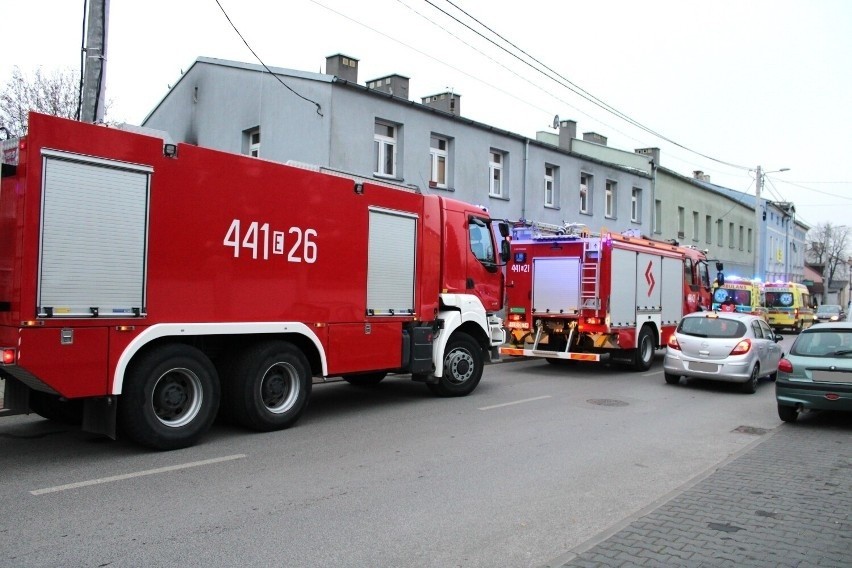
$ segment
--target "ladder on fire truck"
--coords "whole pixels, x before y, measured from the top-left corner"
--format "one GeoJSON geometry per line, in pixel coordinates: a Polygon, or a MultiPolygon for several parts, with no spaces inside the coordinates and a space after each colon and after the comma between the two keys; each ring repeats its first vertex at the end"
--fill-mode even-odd
{"type": "Polygon", "coordinates": [[[540,222],[520,221],[525,225],[531,228],[531,238],[537,240],[555,240],[561,238],[574,238],[583,241],[583,255],[580,266],[580,304],[582,309],[600,309],[599,293],[600,289],[600,237],[602,233],[592,233],[585,224],[577,223],[564,223],[560,225],[540,222]]]}

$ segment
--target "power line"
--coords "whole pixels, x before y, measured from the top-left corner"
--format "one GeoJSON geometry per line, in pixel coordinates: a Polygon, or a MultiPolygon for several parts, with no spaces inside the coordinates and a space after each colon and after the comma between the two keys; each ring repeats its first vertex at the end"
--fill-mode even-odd
{"type": "Polygon", "coordinates": [[[428,4],[479,36],[540,74],[568,89],[578,95],[607,112],[654,136],[682,149],[715,162],[739,169],[748,170],[749,167],[727,162],[699,152],[677,142],[633,119],[580,87],[545,64],[458,6],[451,0],[444,0],[449,4],[475,22],[551,73],[551,75],[543,71],[478,31],[434,3],[430,0],[423,0],[428,4]],[[558,81],[553,75],[559,78],[558,81]]]}
{"type": "Polygon", "coordinates": [[[214,0],[231,26],[252,54],[263,67],[282,85],[294,94],[300,98],[315,105],[317,114],[322,118],[321,106],[319,103],[308,98],[299,93],[289,86],[263,62],[234,24],[222,5],[218,0],[214,0]]]}

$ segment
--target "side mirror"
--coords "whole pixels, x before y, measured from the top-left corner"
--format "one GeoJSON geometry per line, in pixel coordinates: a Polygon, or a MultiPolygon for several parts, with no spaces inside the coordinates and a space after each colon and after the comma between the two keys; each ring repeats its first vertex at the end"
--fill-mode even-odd
{"type": "Polygon", "coordinates": [[[498,229],[500,234],[504,239],[510,235],[510,228],[507,222],[501,222],[499,223],[498,224],[498,229]]]}
{"type": "Polygon", "coordinates": [[[503,239],[501,242],[501,250],[500,254],[501,260],[504,264],[507,263],[510,257],[510,246],[507,240],[503,239]]]}
{"type": "Polygon", "coordinates": [[[715,264],[717,271],[723,271],[723,263],[719,261],[716,261],[715,264]]]}
{"type": "Polygon", "coordinates": [[[776,343],[779,342],[783,340],[783,336],[782,336],[779,334],[774,334],[774,340],[776,343]]]}

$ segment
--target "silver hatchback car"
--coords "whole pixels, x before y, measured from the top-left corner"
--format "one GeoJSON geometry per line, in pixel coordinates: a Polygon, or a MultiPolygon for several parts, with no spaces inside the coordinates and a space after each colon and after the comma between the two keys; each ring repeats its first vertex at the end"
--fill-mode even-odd
{"type": "Polygon", "coordinates": [[[677,384],[682,377],[741,383],[742,390],[747,393],[755,393],[760,377],[769,377],[772,381],[777,377],[778,365],[783,355],[782,348],[777,344],[783,337],[776,335],[761,316],[732,312],[697,312],[683,317],[668,342],[664,362],[664,373],[667,384],[677,384]]]}

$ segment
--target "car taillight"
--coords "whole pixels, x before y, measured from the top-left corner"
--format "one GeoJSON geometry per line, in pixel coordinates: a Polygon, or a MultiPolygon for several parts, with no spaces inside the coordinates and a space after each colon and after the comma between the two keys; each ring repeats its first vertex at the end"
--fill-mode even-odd
{"type": "Polygon", "coordinates": [[[673,349],[676,350],[680,350],[680,347],[676,337],[673,333],[669,338],[668,342],[667,343],[668,347],[673,349]]]}
{"type": "Polygon", "coordinates": [[[785,373],[793,373],[793,366],[791,362],[785,358],[782,358],[778,365],[778,370],[785,373]]]}
{"type": "Polygon", "coordinates": [[[750,339],[743,339],[737,344],[731,352],[730,355],[739,355],[748,353],[751,348],[751,343],[750,339]]]}

